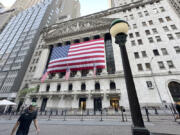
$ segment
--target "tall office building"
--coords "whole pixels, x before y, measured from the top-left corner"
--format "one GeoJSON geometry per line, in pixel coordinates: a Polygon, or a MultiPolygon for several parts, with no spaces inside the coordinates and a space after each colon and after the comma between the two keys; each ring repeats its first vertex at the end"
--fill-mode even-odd
{"type": "MultiPolygon", "coordinates": [[[[128,107],[128,100],[122,65],[120,50],[118,45],[114,43],[114,40],[109,33],[109,26],[114,18],[120,18],[128,21],[129,25],[128,37],[126,45],[137,93],[141,106],[148,106],[153,107],[175,102],[180,100],[180,61],[180,18],[169,0],[141,0],[141,1],[119,6],[97,13],[53,25],[45,29],[39,41],[39,46],[43,46],[40,55],[37,53],[38,57],[31,58],[35,61],[39,58],[38,62],[34,64],[31,68],[36,67],[33,74],[29,87],[32,88],[37,88],[37,92],[29,94],[26,98],[30,101],[36,101],[41,110],[50,109],[78,109],[87,109],[100,110],[105,108],[110,110],[114,109],[116,110],[120,106],[128,107]],[[105,65],[105,69],[97,69],[95,78],[92,68],[84,70],[80,69],[76,71],[72,71],[68,82],[65,78],[65,71],[61,71],[63,65],[58,65],[52,62],[50,67],[55,68],[60,71],[54,74],[50,74],[43,84],[40,80],[47,66],[50,56],[54,54],[51,48],[58,49],[62,48],[67,49],[69,44],[71,44],[74,50],[70,50],[69,55],[74,56],[76,55],[76,51],[82,51],[82,56],[88,49],[88,45],[83,48],[82,42],[91,44],[90,40],[98,42],[98,39],[104,39],[104,43],[100,42],[101,46],[104,44],[105,65]]],[[[73,63],[72,65],[68,65],[67,69],[73,67],[73,63]]],[[[57,64],[61,64],[61,57],[57,64]]],[[[78,64],[82,67],[84,62],[78,64]]],[[[62,55],[64,58],[66,55],[62,55]]]]}
{"type": "Polygon", "coordinates": [[[43,0],[16,0],[12,7],[10,9],[6,9],[5,11],[0,14],[0,34],[1,32],[5,27],[12,17],[15,16],[20,12],[25,10],[26,9],[31,7],[35,5],[39,2],[43,0]]]}
{"type": "Polygon", "coordinates": [[[16,0],[14,4],[13,4],[11,8],[21,10],[21,11],[32,7],[33,6],[39,3],[39,2],[43,2],[43,0],[16,0]]]}
{"type": "Polygon", "coordinates": [[[5,9],[4,5],[1,3],[0,4],[0,13],[2,13],[5,9]]]}
{"type": "Polygon", "coordinates": [[[111,6],[112,7],[116,7],[125,5],[130,4],[135,2],[139,2],[142,0],[109,0],[109,2],[111,6]]]}
{"type": "Polygon", "coordinates": [[[61,8],[62,6],[61,11],[61,17],[60,15],[57,19],[57,23],[58,23],[71,19],[75,18],[80,17],[80,4],[79,0],[62,0],[61,3],[61,8]]]}
{"type": "Polygon", "coordinates": [[[59,0],[46,0],[42,2],[22,12],[21,12],[16,16],[11,19],[5,28],[0,35],[0,98],[10,98],[14,99],[16,96],[17,92],[19,89],[21,84],[28,65],[37,42],[40,32],[41,31],[43,27],[48,26],[55,22],[57,17],[59,14],[60,9],[58,8],[61,3],[59,0]]]}
{"type": "Polygon", "coordinates": [[[178,14],[180,18],[180,0],[169,0],[169,1],[172,5],[178,14]]]}

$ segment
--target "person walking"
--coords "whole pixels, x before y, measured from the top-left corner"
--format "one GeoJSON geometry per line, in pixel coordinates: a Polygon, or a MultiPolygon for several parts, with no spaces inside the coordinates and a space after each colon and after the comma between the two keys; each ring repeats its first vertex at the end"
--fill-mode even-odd
{"type": "Polygon", "coordinates": [[[11,135],[14,135],[15,132],[18,127],[17,133],[16,131],[16,135],[28,135],[29,129],[30,126],[32,121],[34,122],[34,125],[37,131],[37,134],[39,134],[40,130],[37,123],[37,112],[35,108],[36,108],[36,103],[32,102],[34,103],[31,103],[31,104],[19,118],[12,130],[11,135]]]}

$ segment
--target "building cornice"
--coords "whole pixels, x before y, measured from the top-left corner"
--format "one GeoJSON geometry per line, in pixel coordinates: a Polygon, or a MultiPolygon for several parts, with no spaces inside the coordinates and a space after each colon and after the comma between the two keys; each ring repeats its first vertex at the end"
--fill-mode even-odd
{"type": "MultiPolygon", "coordinates": [[[[92,80],[96,80],[109,79],[111,80],[112,78],[112,80],[118,78],[122,78],[120,79],[124,78],[124,75],[122,71],[121,73],[111,74],[106,74],[98,76],[97,76],[94,78],[93,76],[81,77],[77,77],[69,78],[68,82],[69,81],[70,82],[79,81],[84,82],[82,81],[92,80]]],[[[151,74],[151,73],[142,74],[134,75],[133,78],[137,78],[148,77],[152,78],[153,77],[160,77],[169,76],[180,75],[180,72],[176,71],[178,72],[174,72],[168,73],[170,72],[162,73],[155,73],[151,74]]],[[[62,79],[56,78],[52,78],[54,79],[49,79],[45,80],[44,84],[45,83],[52,83],[57,82],[59,83],[64,82],[67,80],[60,78],[62,79]]],[[[37,79],[33,79],[35,80],[31,81],[32,84],[41,84],[41,80],[37,79]]]]}
{"type": "Polygon", "coordinates": [[[111,23],[113,19],[106,18],[94,19],[81,19],[77,18],[77,19],[72,20],[60,23],[61,24],[58,24],[50,26],[50,28],[46,29],[44,29],[43,38],[46,43],[47,44],[48,44],[59,39],[60,38],[67,37],[79,34],[90,32],[92,31],[103,30],[107,31],[108,30],[111,23]]]}

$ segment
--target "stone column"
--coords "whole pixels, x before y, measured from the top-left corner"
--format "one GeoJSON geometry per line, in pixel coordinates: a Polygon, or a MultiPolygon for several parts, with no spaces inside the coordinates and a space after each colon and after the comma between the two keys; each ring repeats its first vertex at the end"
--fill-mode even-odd
{"type": "Polygon", "coordinates": [[[43,50],[40,57],[39,62],[40,63],[38,63],[36,68],[37,68],[35,73],[33,77],[34,78],[41,78],[46,67],[46,66],[48,59],[50,51],[50,49],[48,48],[47,48],[43,49],[43,50]]]}
{"type": "Polygon", "coordinates": [[[92,102],[93,98],[92,99],[90,95],[89,94],[86,100],[86,108],[89,109],[93,109],[93,100],[92,102]]]}
{"type": "Polygon", "coordinates": [[[108,99],[106,94],[104,94],[104,96],[102,100],[102,108],[106,108],[110,107],[110,103],[109,99],[108,99]]]}
{"type": "Polygon", "coordinates": [[[74,109],[78,109],[79,107],[79,103],[78,99],[76,95],[75,94],[72,102],[72,108],[74,109]]]}

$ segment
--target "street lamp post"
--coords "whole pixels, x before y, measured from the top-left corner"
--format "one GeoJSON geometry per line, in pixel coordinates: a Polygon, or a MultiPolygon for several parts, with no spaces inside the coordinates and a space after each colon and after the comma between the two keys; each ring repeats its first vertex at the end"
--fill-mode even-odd
{"type": "MultiPolygon", "coordinates": [[[[163,102],[159,89],[155,79],[152,67],[150,67],[151,75],[153,79],[154,83],[158,93],[161,103],[163,106],[163,102]]],[[[152,65],[152,61],[154,58],[153,56],[150,61],[151,66],[152,65]]]]}
{"type": "Polygon", "coordinates": [[[127,36],[128,29],[129,27],[127,22],[119,19],[113,21],[110,27],[110,33],[112,37],[115,37],[115,43],[119,44],[120,49],[121,53],[122,60],[124,72],[125,79],[127,90],[128,95],[129,103],[132,119],[132,134],[135,135],[150,135],[149,131],[145,127],[144,122],[142,116],[140,107],[136,91],[130,66],[128,57],[127,52],[125,45],[127,36]]]}

